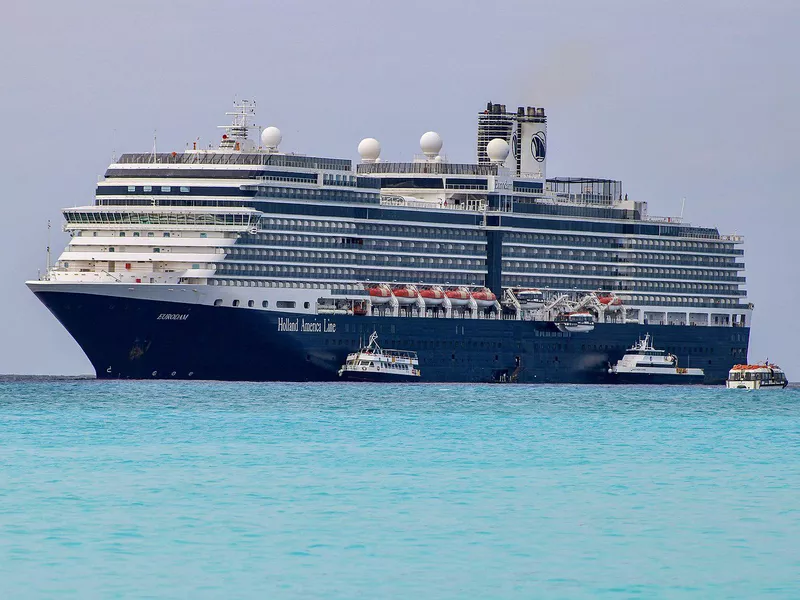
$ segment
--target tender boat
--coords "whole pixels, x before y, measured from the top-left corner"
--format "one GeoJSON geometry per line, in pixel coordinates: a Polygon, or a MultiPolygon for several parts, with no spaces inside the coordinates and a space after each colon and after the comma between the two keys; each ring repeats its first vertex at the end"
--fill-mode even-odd
{"type": "Polygon", "coordinates": [[[537,309],[543,307],[545,303],[544,295],[542,291],[538,289],[520,289],[513,292],[519,304],[522,309],[537,309]]]}
{"type": "Polygon", "coordinates": [[[788,381],[784,372],[779,366],[767,362],[759,364],[738,364],[733,366],[729,372],[728,378],[726,382],[726,387],[730,389],[750,389],[773,388],[783,388],[788,385],[788,381]]]}
{"type": "Polygon", "coordinates": [[[338,373],[342,380],[377,382],[407,382],[419,380],[420,376],[419,363],[416,352],[403,350],[382,349],[377,342],[377,332],[372,332],[367,345],[362,347],[357,352],[348,354],[345,364],[340,368],[338,373]]]}
{"type": "Polygon", "coordinates": [[[559,330],[575,333],[583,333],[592,331],[595,326],[595,321],[593,316],[588,312],[574,312],[563,314],[556,317],[554,321],[559,330]]]}
{"type": "Polygon", "coordinates": [[[678,367],[677,357],[662,350],[655,349],[652,344],[652,337],[647,333],[644,338],[639,340],[635,345],[628,349],[622,359],[609,369],[613,383],[636,384],[675,384],[682,385],[703,383],[705,374],[702,368],[682,368],[678,367]]]}

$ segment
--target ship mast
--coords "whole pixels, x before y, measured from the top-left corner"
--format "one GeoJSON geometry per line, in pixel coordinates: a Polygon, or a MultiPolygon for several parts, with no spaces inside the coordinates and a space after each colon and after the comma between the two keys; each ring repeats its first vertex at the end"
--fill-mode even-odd
{"type": "Polygon", "coordinates": [[[247,141],[249,129],[252,125],[248,120],[254,117],[256,104],[254,101],[243,100],[234,103],[234,110],[224,113],[228,116],[232,117],[232,124],[219,126],[217,127],[224,130],[223,138],[218,148],[228,150],[238,150],[243,149],[245,141],[247,141]]]}

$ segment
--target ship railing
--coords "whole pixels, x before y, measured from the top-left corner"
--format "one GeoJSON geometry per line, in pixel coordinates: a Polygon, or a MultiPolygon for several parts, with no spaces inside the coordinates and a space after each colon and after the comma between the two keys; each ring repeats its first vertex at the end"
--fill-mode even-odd
{"type": "Polygon", "coordinates": [[[214,165],[218,164],[227,165],[256,165],[346,171],[352,171],[352,162],[348,159],[339,159],[287,154],[277,154],[262,152],[221,152],[213,150],[198,150],[198,151],[163,153],[127,153],[122,155],[116,164],[187,164],[214,165]]]}
{"type": "Polygon", "coordinates": [[[498,165],[459,164],[455,163],[433,162],[401,163],[395,162],[382,162],[378,163],[364,163],[356,165],[358,174],[420,174],[443,175],[476,175],[487,176],[498,175],[498,165]]]}

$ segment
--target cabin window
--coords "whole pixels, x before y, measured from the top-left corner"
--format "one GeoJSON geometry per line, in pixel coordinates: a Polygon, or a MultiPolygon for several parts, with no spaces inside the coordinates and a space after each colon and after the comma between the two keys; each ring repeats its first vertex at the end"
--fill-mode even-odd
{"type": "Polygon", "coordinates": [[[133,232],[133,237],[140,237],[140,233],[138,232],[133,232]]]}
{"type": "Polygon", "coordinates": [[[153,248],[153,252],[156,253],[160,253],[160,248],[153,248]]]}
{"type": "Polygon", "coordinates": [[[310,308],[310,302],[304,302],[304,308],[306,309],[310,308]]]}
{"type": "Polygon", "coordinates": [[[267,308],[269,305],[269,301],[267,300],[263,300],[261,304],[263,308],[267,308]]]}
{"type": "Polygon", "coordinates": [[[119,235],[119,237],[126,237],[126,232],[120,232],[119,235]]]}
{"type": "Polygon", "coordinates": [[[165,238],[169,238],[171,234],[169,233],[171,232],[163,232],[163,237],[165,238]]]}
{"type": "Polygon", "coordinates": [[[235,307],[239,306],[240,302],[238,299],[234,299],[236,300],[233,300],[232,305],[235,307]]]}
{"type": "Polygon", "coordinates": [[[248,300],[248,307],[254,307],[254,301],[252,300],[248,300]]]}
{"type": "Polygon", "coordinates": [[[200,233],[200,238],[207,238],[207,233],[203,232],[200,233]]]}
{"type": "Polygon", "coordinates": [[[161,192],[169,192],[171,191],[171,187],[169,186],[161,186],[161,192]]]}
{"type": "Polygon", "coordinates": [[[146,192],[152,192],[152,186],[146,185],[144,186],[143,187],[143,191],[146,192]]]}

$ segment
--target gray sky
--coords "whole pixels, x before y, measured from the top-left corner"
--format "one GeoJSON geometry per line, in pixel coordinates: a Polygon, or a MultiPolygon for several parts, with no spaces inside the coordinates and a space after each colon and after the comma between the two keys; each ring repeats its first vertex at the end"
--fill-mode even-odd
{"type": "Polygon", "coordinates": [[[433,128],[444,138],[444,153],[453,161],[475,161],[476,114],[490,100],[508,105],[544,105],[549,117],[548,175],[621,178],[631,198],[649,201],[651,215],[677,214],[686,196],[686,216],[692,223],[719,226],[721,233],[744,233],[749,295],[756,306],[749,359],[771,358],[800,380],[800,320],[795,313],[800,293],[797,260],[798,191],[794,178],[799,162],[800,48],[796,33],[800,10],[797,0],[695,2],[578,0],[573,2],[440,0],[390,2],[158,1],[65,3],[7,1],[0,22],[0,97],[5,141],[0,148],[4,223],[0,267],[0,373],[92,373],[91,366],[75,342],[24,286],[45,265],[46,221],[52,219],[54,260],[69,240],[61,231],[62,207],[92,203],[95,182],[111,160],[112,151],[149,151],[157,129],[159,151],[179,151],[194,138],[211,141],[235,97],[258,100],[258,123],[282,128],[284,150],[355,159],[358,140],[369,135],[381,140],[384,158],[410,159],[423,132],[433,128]]]}

